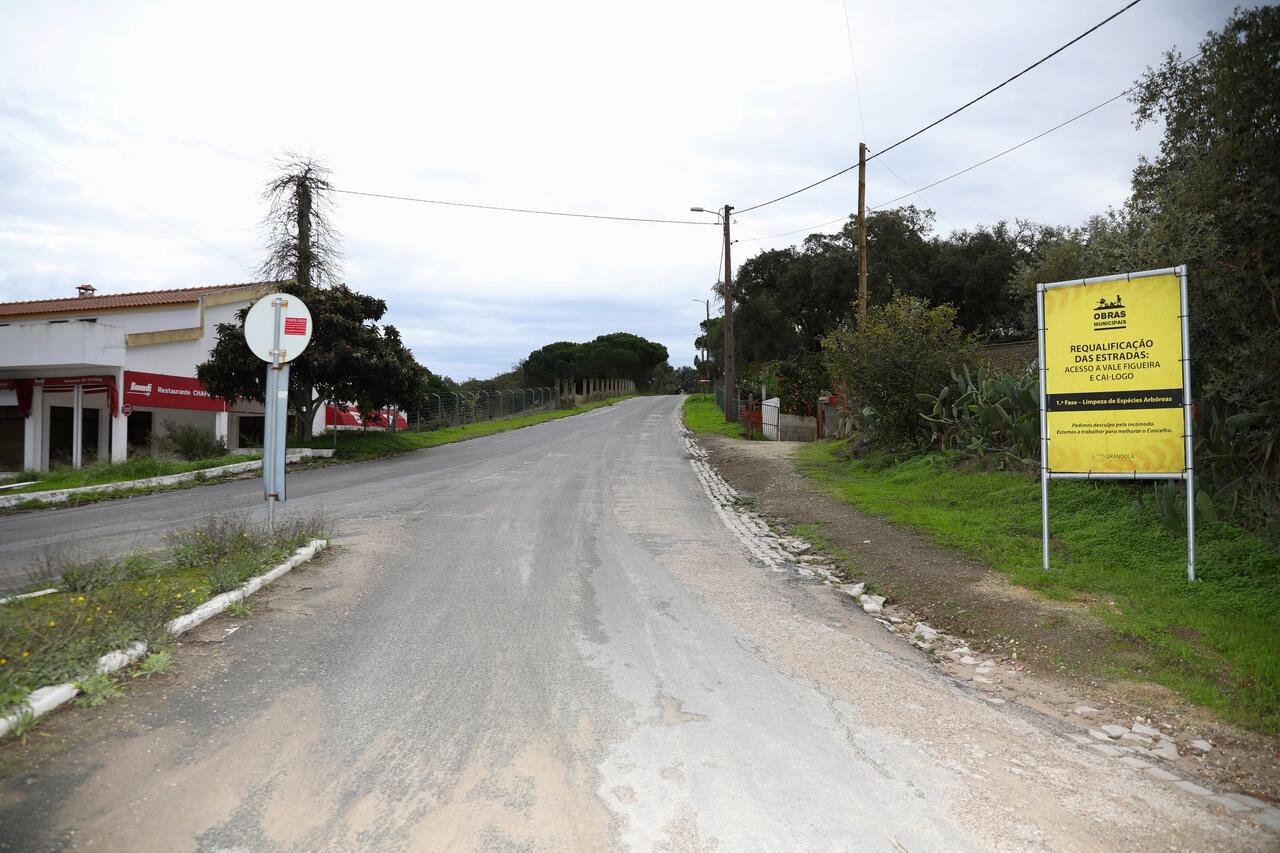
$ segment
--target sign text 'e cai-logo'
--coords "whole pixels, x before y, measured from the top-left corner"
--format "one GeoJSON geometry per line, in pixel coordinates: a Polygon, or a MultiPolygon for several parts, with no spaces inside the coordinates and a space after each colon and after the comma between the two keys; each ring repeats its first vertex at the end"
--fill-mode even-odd
{"type": "Polygon", "coordinates": [[[1126,328],[1126,310],[1120,294],[1116,294],[1114,301],[1109,301],[1104,297],[1100,297],[1097,303],[1093,308],[1093,327],[1095,331],[1102,331],[1126,328]]]}

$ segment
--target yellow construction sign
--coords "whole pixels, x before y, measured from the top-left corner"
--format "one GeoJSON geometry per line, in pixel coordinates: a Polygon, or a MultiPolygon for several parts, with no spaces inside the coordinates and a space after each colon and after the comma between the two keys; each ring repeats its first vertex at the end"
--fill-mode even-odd
{"type": "Polygon", "coordinates": [[[1043,292],[1043,329],[1047,466],[1049,472],[1164,475],[1181,476],[1187,467],[1184,421],[1184,375],[1183,302],[1180,276],[1174,273],[1048,287],[1043,292]]]}

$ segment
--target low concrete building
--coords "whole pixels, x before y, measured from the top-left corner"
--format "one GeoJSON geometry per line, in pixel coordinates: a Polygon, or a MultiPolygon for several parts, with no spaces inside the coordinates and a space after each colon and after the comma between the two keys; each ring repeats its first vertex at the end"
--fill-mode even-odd
{"type": "Polygon", "coordinates": [[[215,342],[217,324],[234,321],[236,313],[281,284],[267,282],[100,295],[90,285],[81,285],[75,297],[0,303],[0,470],[48,469],[51,464],[81,465],[100,460],[124,461],[132,448],[148,447],[151,435],[165,420],[194,423],[211,429],[232,448],[261,445],[263,407],[255,401],[239,401],[233,406],[210,396],[195,378],[195,366],[206,360],[215,342]]]}

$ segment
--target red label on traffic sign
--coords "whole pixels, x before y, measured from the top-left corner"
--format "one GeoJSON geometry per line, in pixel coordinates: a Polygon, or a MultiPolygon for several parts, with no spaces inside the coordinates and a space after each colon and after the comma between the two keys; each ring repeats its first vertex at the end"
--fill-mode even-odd
{"type": "Polygon", "coordinates": [[[283,331],[285,335],[306,335],[307,331],[307,318],[303,317],[285,317],[283,331]]]}

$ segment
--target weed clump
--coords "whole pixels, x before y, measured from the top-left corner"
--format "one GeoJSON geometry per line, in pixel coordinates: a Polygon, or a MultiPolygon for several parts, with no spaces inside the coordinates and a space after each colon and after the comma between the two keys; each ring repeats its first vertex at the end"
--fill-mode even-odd
{"type": "Polygon", "coordinates": [[[166,548],[116,559],[98,558],[78,563],[52,552],[43,555],[29,574],[47,585],[60,576],[63,592],[0,605],[0,713],[10,713],[24,703],[27,693],[44,685],[77,682],[87,697],[111,698],[109,687],[91,674],[98,657],[140,640],[153,650],[138,671],[147,675],[165,672],[171,665],[168,622],[273,566],[312,539],[327,536],[328,519],[318,514],[292,516],[277,525],[274,536],[242,514],[211,513],[192,525],[168,535],[166,548]]]}

